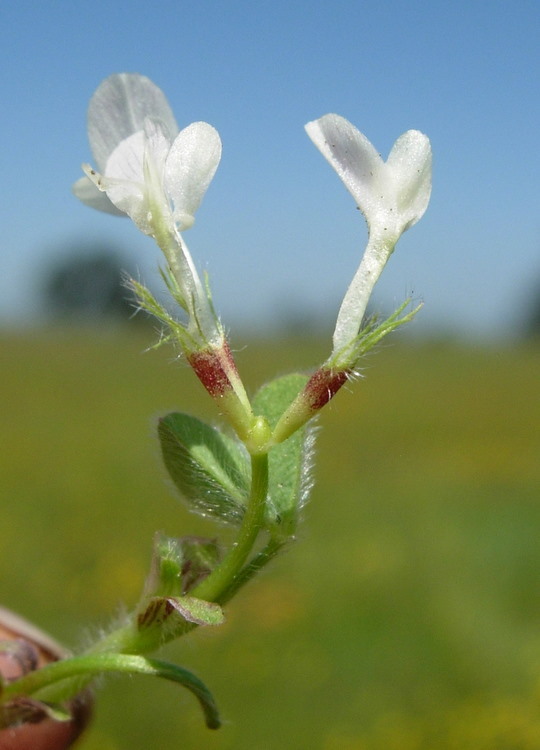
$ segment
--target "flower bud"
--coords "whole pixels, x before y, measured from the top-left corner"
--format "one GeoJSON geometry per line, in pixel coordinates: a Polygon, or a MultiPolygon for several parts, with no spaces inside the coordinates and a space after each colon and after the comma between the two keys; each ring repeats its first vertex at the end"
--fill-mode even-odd
{"type": "MultiPolygon", "coordinates": [[[[84,692],[68,703],[67,708],[72,717],[67,721],[61,721],[51,718],[47,713],[45,705],[34,699],[22,697],[13,700],[0,707],[0,740],[0,750],[63,750],[70,747],[85,728],[89,721],[91,713],[91,702],[89,690],[84,692]]],[[[10,611],[0,607],[0,675],[4,682],[10,683],[32,671],[67,656],[67,652],[45,633],[10,611]]]]}

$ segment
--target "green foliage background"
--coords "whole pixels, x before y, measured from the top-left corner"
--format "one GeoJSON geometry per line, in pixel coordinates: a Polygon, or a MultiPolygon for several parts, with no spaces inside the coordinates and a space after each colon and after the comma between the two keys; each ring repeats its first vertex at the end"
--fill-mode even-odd
{"type": "MultiPolygon", "coordinates": [[[[540,749],[540,351],[538,347],[474,348],[456,344],[406,345],[395,340],[364,360],[364,379],[340,394],[321,417],[315,489],[296,543],[226,607],[226,625],[199,631],[167,649],[166,656],[197,672],[213,691],[226,723],[220,731],[208,732],[193,698],[178,687],[146,678],[107,680],[99,694],[94,723],[79,750],[142,750],[148,748],[267,750],[306,748],[325,750],[540,749]]],[[[121,606],[135,603],[148,566],[153,532],[159,529],[170,535],[231,533],[187,512],[166,484],[155,434],[157,417],[177,408],[216,422],[214,406],[184,364],[173,363],[170,349],[141,354],[150,343],[141,332],[117,329],[110,332],[60,331],[1,336],[0,445],[1,603],[28,617],[73,648],[86,642],[89,631],[107,628],[121,606]]],[[[298,341],[254,343],[237,353],[239,365],[252,392],[269,377],[316,365],[327,349],[298,341]]]]}

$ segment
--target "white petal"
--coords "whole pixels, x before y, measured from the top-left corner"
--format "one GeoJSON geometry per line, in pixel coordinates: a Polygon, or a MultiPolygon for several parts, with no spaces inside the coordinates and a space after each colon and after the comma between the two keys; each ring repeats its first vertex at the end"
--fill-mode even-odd
{"type": "Polygon", "coordinates": [[[145,185],[141,182],[123,178],[109,177],[100,174],[87,165],[82,166],[90,180],[100,191],[104,191],[109,199],[119,212],[127,214],[145,234],[152,234],[151,217],[148,210],[148,204],[146,198],[145,185]]]}
{"type": "Polygon", "coordinates": [[[196,122],[185,128],[178,134],[171,147],[165,166],[165,188],[173,202],[175,220],[180,224],[180,228],[186,228],[193,223],[193,217],[215,173],[221,157],[221,141],[218,133],[213,127],[204,122],[196,122]]]}
{"type": "Polygon", "coordinates": [[[144,188],[147,205],[147,220],[153,229],[150,233],[154,236],[158,233],[173,231],[174,226],[170,197],[165,193],[164,178],[165,165],[170,147],[170,141],[163,131],[161,123],[146,119],[145,124],[145,147],[143,168],[144,172],[144,188]]]}
{"type": "Polygon", "coordinates": [[[153,179],[158,182],[162,193],[164,188],[164,175],[166,162],[171,146],[172,140],[165,131],[162,123],[148,118],[144,122],[144,159],[146,163],[151,165],[153,179]]]}
{"type": "Polygon", "coordinates": [[[144,131],[140,130],[121,141],[110,155],[106,163],[103,173],[107,178],[111,178],[131,181],[141,183],[144,181],[144,175],[143,166],[146,143],[146,139],[144,131]]]}
{"type": "Polygon", "coordinates": [[[334,353],[336,353],[352,342],[358,334],[373,288],[393,250],[393,243],[387,244],[377,236],[370,234],[368,245],[360,264],[346,293],[340,308],[333,337],[334,353]]]}
{"type": "Polygon", "coordinates": [[[169,151],[170,143],[163,131],[163,124],[146,118],[144,122],[145,131],[140,131],[123,140],[113,152],[107,162],[105,175],[99,178],[99,186],[105,190],[112,203],[119,209],[128,214],[140,230],[154,237],[161,221],[172,223],[169,201],[164,191],[163,176],[166,158],[169,151]]]}
{"type": "Polygon", "coordinates": [[[105,193],[100,191],[98,187],[86,176],[81,178],[73,184],[72,191],[77,198],[90,207],[115,215],[124,216],[124,212],[121,211],[113,204],[105,193]]]}
{"type": "Polygon", "coordinates": [[[305,128],[310,138],[337,173],[355,200],[358,206],[367,218],[374,205],[374,193],[378,191],[378,184],[382,177],[383,161],[369,140],[344,118],[335,114],[328,114],[307,124],[305,128]]]}
{"type": "Polygon", "coordinates": [[[411,129],[398,138],[394,145],[386,163],[386,168],[390,171],[395,193],[397,208],[407,229],[420,219],[426,210],[430,198],[432,177],[432,154],[429,139],[419,131],[411,129]]]}
{"type": "Polygon", "coordinates": [[[101,184],[107,195],[110,200],[119,211],[128,215],[143,233],[151,235],[153,228],[150,222],[151,218],[148,211],[148,206],[143,186],[137,183],[125,180],[121,180],[111,179],[103,177],[101,180],[101,184]]]}
{"type": "Polygon", "coordinates": [[[113,75],[104,80],[91,98],[88,113],[88,130],[91,149],[98,170],[103,172],[109,156],[122,140],[143,129],[145,117],[161,120],[172,139],[178,131],[178,126],[165,96],[161,90],[147,77],[136,74],[121,73],[113,75]]]}

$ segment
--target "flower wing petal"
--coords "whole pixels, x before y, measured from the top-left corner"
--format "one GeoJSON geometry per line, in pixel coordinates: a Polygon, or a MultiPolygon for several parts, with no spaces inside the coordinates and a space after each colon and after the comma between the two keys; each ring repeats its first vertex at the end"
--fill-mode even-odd
{"type": "Polygon", "coordinates": [[[172,145],[165,164],[165,188],[173,203],[175,220],[182,230],[193,224],[195,213],[217,169],[221,156],[222,147],[218,132],[210,125],[204,122],[196,122],[183,129],[177,136],[172,145]]]}
{"type": "Polygon", "coordinates": [[[110,156],[119,143],[136,132],[143,130],[145,118],[149,117],[163,122],[172,140],[178,131],[178,127],[171,109],[163,92],[147,77],[137,74],[122,73],[110,76],[101,83],[92,97],[88,108],[88,131],[91,149],[98,171],[103,172],[110,156]]]}
{"type": "Polygon", "coordinates": [[[122,140],[111,153],[105,165],[104,174],[107,178],[126,180],[139,183],[144,183],[144,167],[143,167],[146,144],[146,136],[144,130],[139,131],[122,140]]]}
{"type": "Polygon", "coordinates": [[[98,187],[91,181],[89,177],[85,176],[75,182],[72,187],[72,191],[77,198],[87,205],[101,211],[120,216],[125,216],[124,212],[118,209],[111,201],[105,193],[100,191],[98,187]]]}
{"type": "Polygon", "coordinates": [[[100,174],[89,167],[85,167],[86,174],[99,190],[104,191],[117,210],[128,215],[145,234],[151,234],[151,228],[149,224],[148,209],[144,175],[144,164],[146,140],[144,131],[139,131],[125,139],[114,149],[106,163],[105,174],[100,174]]]}
{"type": "Polygon", "coordinates": [[[432,173],[432,154],[429,138],[417,130],[409,130],[397,139],[385,165],[394,186],[397,208],[401,216],[406,229],[418,221],[424,213],[428,205],[431,193],[432,173]]]}
{"type": "Polygon", "coordinates": [[[309,123],[305,127],[307,133],[313,142],[337,173],[368,220],[370,211],[374,203],[374,194],[377,185],[382,176],[383,161],[369,140],[346,119],[336,114],[329,114],[309,123]]]}
{"type": "Polygon", "coordinates": [[[146,197],[143,185],[125,180],[105,177],[94,172],[95,182],[99,189],[104,191],[109,199],[119,212],[127,214],[141,231],[146,234],[152,235],[153,229],[148,210],[146,197]]]}

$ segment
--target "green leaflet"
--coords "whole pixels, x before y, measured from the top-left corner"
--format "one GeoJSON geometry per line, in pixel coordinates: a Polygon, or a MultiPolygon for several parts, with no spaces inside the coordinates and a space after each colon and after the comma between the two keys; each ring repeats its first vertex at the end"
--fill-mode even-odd
{"type": "MultiPolygon", "coordinates": [[[[294,534],[298,518],[298,512],[306,501],[311,487],[310,469],[314,438],[312,426],[306,425],[282,443],[272,448],[269,455],[269,496],[267,514],[267,523],[272,533],[287,537],[294,534]]],[[[256,414],[265,416],[273,429],[279,419],[307,382],[308,377],[301,374],[290,374],[268,383],[259,390],[253,401],[253,407],[256,414]]]]}
{"type": "Polygon", "coordinates": [[[158,430],[164,462],[169,473],[176,486],[194,510],[204,515],[214,515],[227,522],[237,524],[241,521],[249,492],[250,472],[249,460],[239,443],[198,419],[182,413],[173,413],[160,420],[158,430]]]}
{"type": "MultiPolygon", "coordinates": [[[[249,493],[250,477],[250,466],[248,457],[239,443],[194,417],[179,413],[173,413],[161,419],[158,430],[164,461],[170,475],[177,487],[193,509],[201,513],[216,516],[225,521],[237,524],[241,522],[249,493]]],[[[298,518],[298,512],[307,499],[311,486],[310,467],[313,444],[313,429],[306,425],[284,442],[272,448],[269,455],[269,486],[266,525],[272,534],[285,538],[294,534],[298,518]]],[[[299,374],[292,374],[277,379],[262,387],[253,400],[254,413],[265,417],[273,428],[283,413],[305,385],[309,377],[299,374]]]]}

